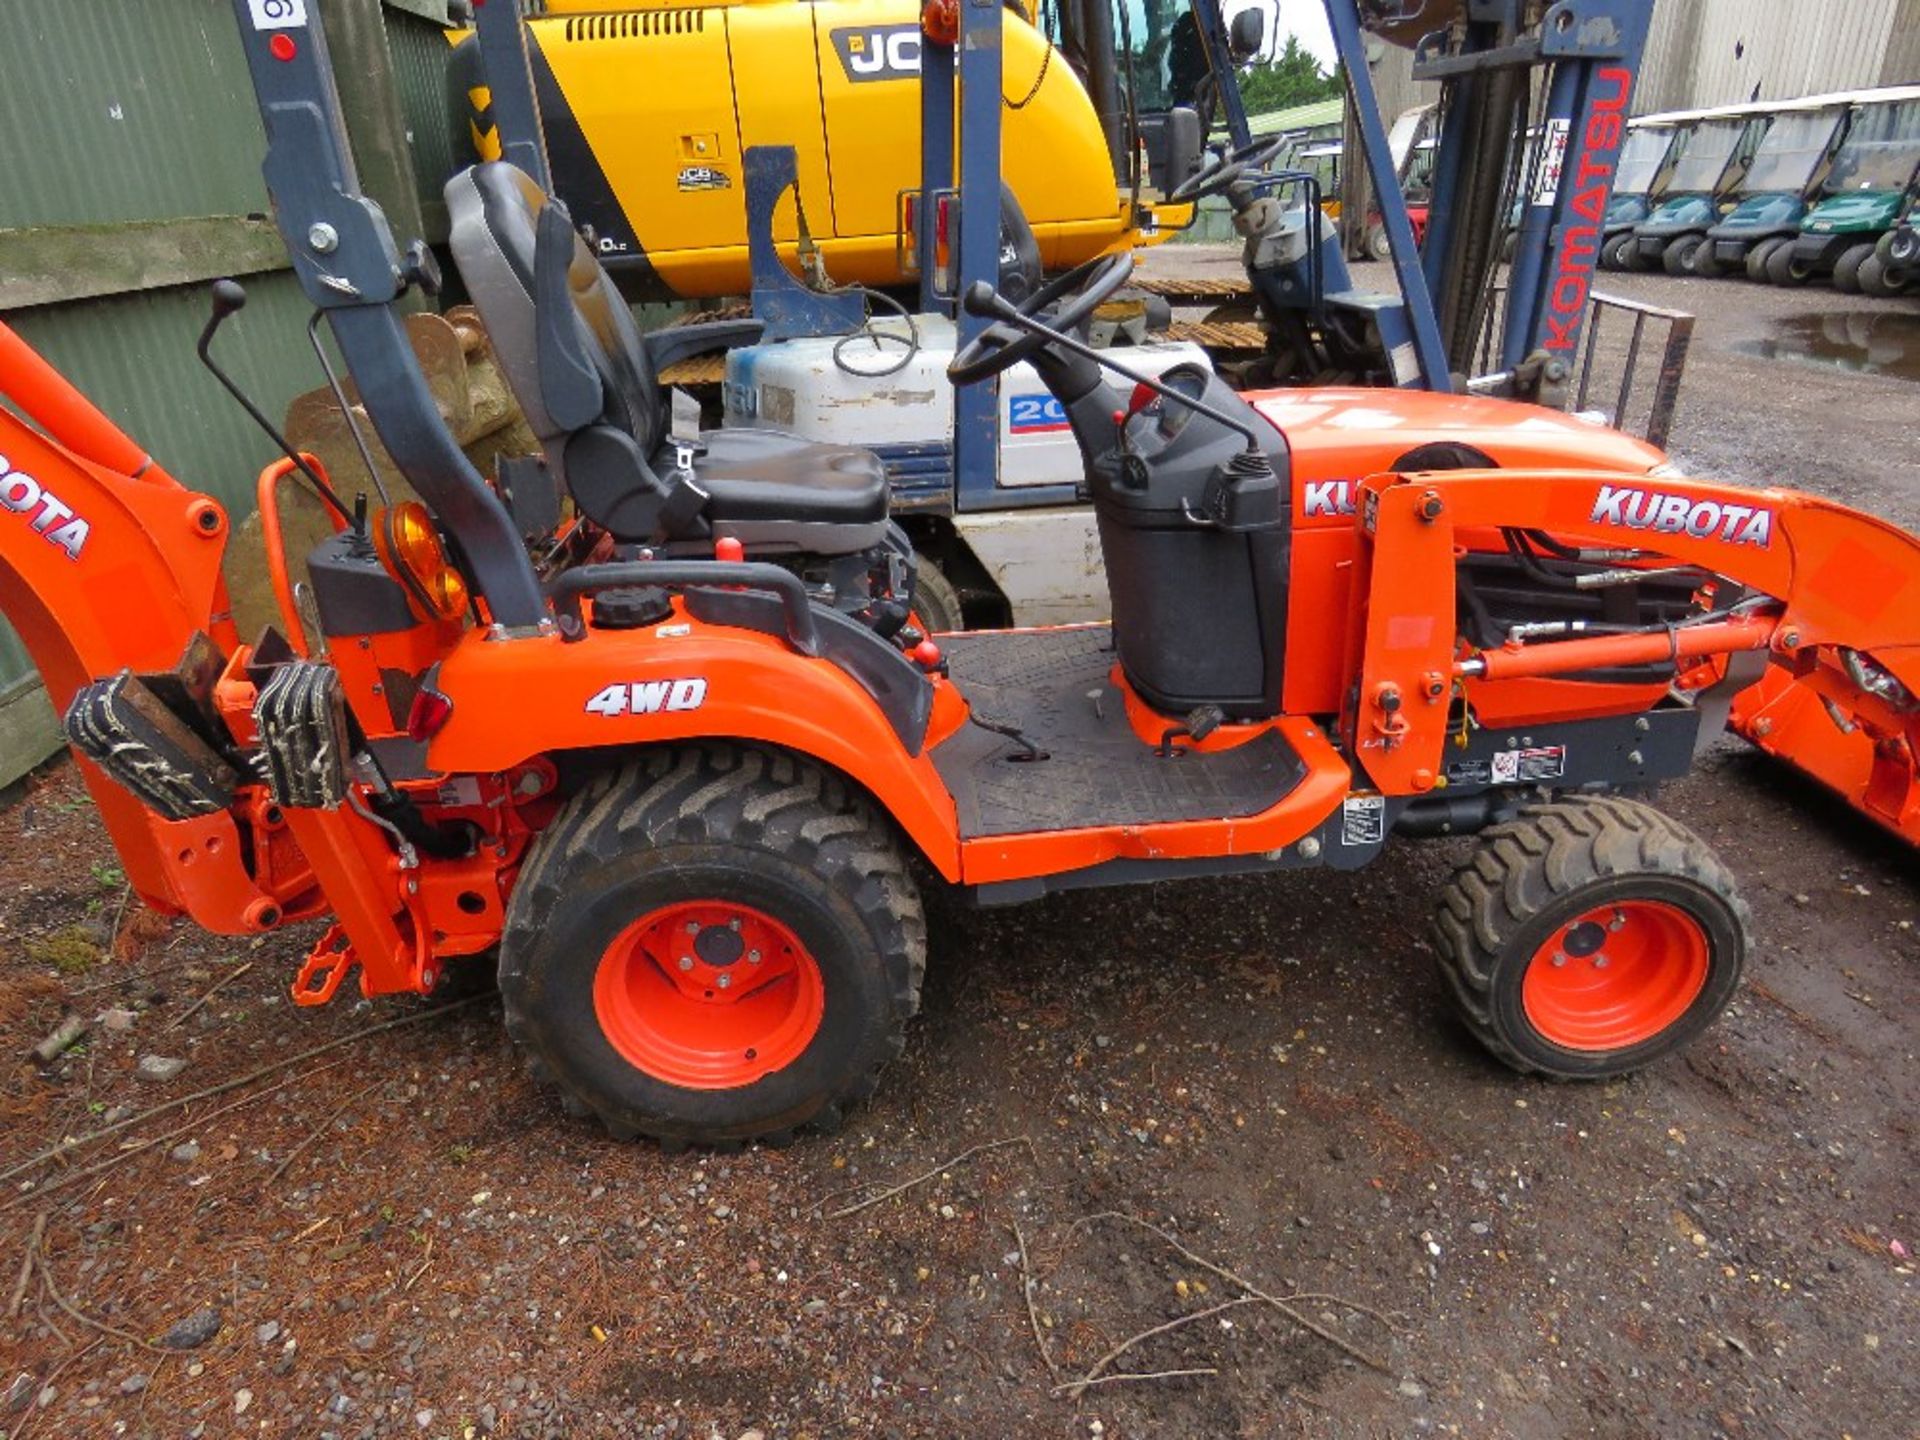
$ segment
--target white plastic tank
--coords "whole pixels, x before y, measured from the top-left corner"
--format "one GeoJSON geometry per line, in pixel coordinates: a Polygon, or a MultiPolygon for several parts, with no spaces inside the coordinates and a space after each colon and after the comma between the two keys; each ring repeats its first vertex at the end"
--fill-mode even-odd
{"type": "MultiPolygon", "coordinates": [[[[954,322],[944,316],[915,316],[916,346],[902,317],[876,318],[869,332],[847,337],[790,340],[734,349],[727,354],[724,389],[724,425],[779,429],[815,441],[871,447],[952,443],[952,390],[944,374],[956,348],[954,322]]],[[[1009,486],[1072,484],[1082,480],[1082,462],[1064,411],[1028,364],[1021,363],[1000,377],[1001,484],[1009,486]]],[[[1189,342],[1160,342],[1112,349],[1115,361],[1154,377],[1180,363],[1211,367],[1203,349],[1189,342]]],[[[1123,390],[1126,381],[1110,376],[1123,390]]]]}

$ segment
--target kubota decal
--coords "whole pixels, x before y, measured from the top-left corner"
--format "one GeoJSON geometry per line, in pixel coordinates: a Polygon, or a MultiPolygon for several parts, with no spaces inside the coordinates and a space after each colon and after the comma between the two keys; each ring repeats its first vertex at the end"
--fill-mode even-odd
{"type": "Polygon", "coordinates": [[[1696,539],[1715,538],[1725,543],[1769,547],[1773,526],[1773,512],[1766,508],[1625,487],[1601,485],[1590,518],[1592,523],[1655,531],[1664,534],[1685,534],[1696,539]]]}
{"type": "Polygon", "coordinates": [[[848,80],[855,83],[913,78],[921,72],[921,28],[916,24],[860,27],[833,30],[831,37],[848,80]]]}
{"type": "Polygon", "coordinates": [[[1345,480],[1304,482],[1302,516],[1309,518],[1320,516],[1350,515],[1356,512],[1352,497],[1352,482],[1345,480]]]}
{"type": "Polygon", "coordinates": [[[24,516],[33,531],[60,548],[73,560],[77,561],[90,534],[90,523],[24,471],[14,470],[5,456],[0,456],[0,507],[14,514],[24,516]]]}
{"type": "Polygon", "coordinates": [[[606,686],[585,702],[585,711],[610,718],[628,714],[645,714],[692,711],[701,707],[707,692],[707,680],[701,677],[612,684],[606,686]]]}

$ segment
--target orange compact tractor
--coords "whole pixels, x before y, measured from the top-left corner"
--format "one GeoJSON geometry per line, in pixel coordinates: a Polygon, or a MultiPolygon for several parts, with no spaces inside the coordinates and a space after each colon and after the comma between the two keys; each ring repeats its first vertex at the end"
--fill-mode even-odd
{"type": "MultiPolygon", "coordinates": [[[[369,509],[306,457],[288,456],[260,478],[270,545],[284,484],[312,486],[335,518],[295,585],[285,555],[271,554],[283,619],[250,642],[234,631],[220,580],[229,516],[161,468],[1,327],[0,514],[0,599],[40,666],[129,876],[148,904],[231,934],[332,917],[294,985],[302,1004],[327,1001],[353,972],[364,995],[430,991],[453,966],[496,965],[509,1031],[571,1109],[596,1113],[614,1133],[728,1145],[833,1122],[901,1048],[923,975],[922,885],[1001,904],[1077,887],[1375,862],[1392,836],[1480,835],[1438,900],[1435,944],[1448,987],[1472,1031],[1514,1068],[1563,1076],[1616,1076],[1690,1041],[1729,1000],[1749,943],[1735,880],[1699,839],[1646,803],[1763,683],[1808,695],[1851,742],[1910,767],[1920,664],[1920,542],[1892,526],[1808,495],[1678,479],[1648,447],[1567,417],[1498,400],[1370,391],[1240,396],[1197,368],[1115,387],[1075,330],[1131,268],[1125,256],[1094,261],[1015,308],[982,284],[965,298],[996,322],[954,359],[957,380],[1032,361],[1080,443],[1112,597],[1112,624],[924,638],[911,626],[913,571],[871,456],[761,431],[674,432],[644,340],[563,209],[506,164],[479,165],[449,185],[454,254],[544,453],[482,478],[452,442],[412,356],[394,301],[437,277],[423,248],[401,251],[353,181],[312,5],[235,0],[271,143],[266,172],[297,272],[326,318],[384,445],[425,502],[369,509]]],[[[222,284],[214,323],[244,297],[222,284]]]]}

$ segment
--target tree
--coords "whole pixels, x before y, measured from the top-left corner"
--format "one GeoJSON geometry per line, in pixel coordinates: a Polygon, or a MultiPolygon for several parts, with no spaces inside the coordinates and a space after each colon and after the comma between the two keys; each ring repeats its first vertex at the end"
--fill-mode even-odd
{"type": "Polygon", "coordinates": [[[1337,97],[1342,93],[1342,82],[1337,73],[1329,74],[1311,53],[1301,46],[1297,37],[1291,34],[1286,37],[1284,48],[1267,63],[1254,65],[1241,79],[1242,102],[1248,114],[1260,114],[1337,97]]]}

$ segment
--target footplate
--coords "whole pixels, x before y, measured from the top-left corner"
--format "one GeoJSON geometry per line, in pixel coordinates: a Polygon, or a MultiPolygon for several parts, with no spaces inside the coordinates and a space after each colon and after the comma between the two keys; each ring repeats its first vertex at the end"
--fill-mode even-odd
{"type": "Polygon", "coordinates": [[[291,997],[297,1005],[313,1007],[326,1004],[332,1000],[350,971],[358,965],[358,958],[343,925],[333,924],[318,940],[304,961],[291,988],[291,997]]]}
{"type": "Polygon", "coordinates": [[[284,807],[306,809],[335,809],[346,800],[349,785],[348,760],[352,746],[339,674],[330,664],[296,660],[279,665],[257,696],[254,709],[267,783],[275,801],[284,807]]]}
{"type": "Polygon", "coordinates": [[[238,777],[234,769],[212,746],[159,700],[146,683],[130,671],[83,687],[71,702],[62,725],[69,743],[152,810],[171,822],[215,814],[230,807],[238,777]]]}

